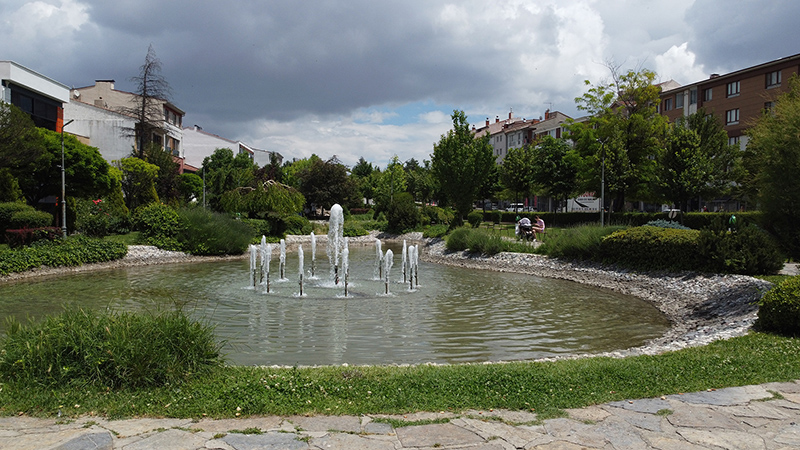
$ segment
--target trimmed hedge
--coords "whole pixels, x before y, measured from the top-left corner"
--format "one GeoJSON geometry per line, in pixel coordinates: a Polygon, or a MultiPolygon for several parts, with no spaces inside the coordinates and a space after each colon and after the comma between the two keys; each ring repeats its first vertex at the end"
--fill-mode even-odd
{"type": "MultiPolygon", "coordinates": [[[[516,216],[532,218],[536,215],[540,216],[548,226],[565,228],[585,224],[600,223],[599,212],[569,212],[565,213],[537,212],[512,212],[496,210],[483,212],[483,221],[492,222],[499,216],[501,221],[511,223],[516,222],[516,216]]],[[[683,225],[696,230],[713,227],[716,222],[722,221],[726,223],[731,214],[736,215],[739,223],[753,223],[762,226],[763,214],[758,211],[743,212],[709,213],[699,212],[684,213],[675,220],[683,225]]],[[[663,212],[645,213],[633,212],[607,214],[608,225],[641,226],[651,221],[664,220],[670,220],[667,214],[663,212]]]]}
{"type": "Polygon", "coordinates": [[[687,230],[642,226],[615,232],[605,237],[601,243],[601,254],[604,262],[611,263],[648,270],[702,270],[705,264],[698,256],[698,240],[700,232],[696,230],[687,230]]]}
{"type": "Polygon", "coordinates": [[[81,236],[77,236],[54,241],[39,241],[28,247],[0,252],[0,275],[5,275],[16,272],[21,272],[42,266],[56,267],[63,266],[78,266],[83,264],[108,261],[123,258],[127,253],[127,246],[121,243],[88,238],[81,236]]]}
{"type": "Polygon", "coordinates": [[[52,241],[61,237],[63,232],[60,228],[54,227],[43,227],[39,228],[26,228],[13,230],[8,228],[5,233],[7,242],[10,248],[18,248],[42,240],[52,241]]]}
{"type": "Polygon", "coordinates": [[[759,330],[770,331],[792,336],[800,335],[800,276],[795,276],[784,281],[775,286],[765,294],[759,302],[758,318],[755,325],[759,330]]]}

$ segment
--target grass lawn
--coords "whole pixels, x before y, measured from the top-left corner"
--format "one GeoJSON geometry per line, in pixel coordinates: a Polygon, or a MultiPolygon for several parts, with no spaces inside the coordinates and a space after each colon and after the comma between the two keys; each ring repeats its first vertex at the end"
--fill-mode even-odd
{"type": "Polygon", "coordinates": [[[655,356],[644,356],[615,359],[601,357],[550,362],[397,367],[393,366],[294,368],[221,367],[212,373],[181,384],[149,389],[108,390],[102,386],[84,385],[45,387],[7,382],[0,384],[0,415],[55,416],[60,411],[68,416],[90,414],[116,418],[138,416],[199,418],[205,416],[216,418],[257,415],[409,413],[415,411],[445,411],[460,412],[467,409],[504,409],[535,411],[543,418],[563,416],[563,410],[624,399],[645,398],[733,386],[800,379],[800,340],[759,333],[655,356]]]}

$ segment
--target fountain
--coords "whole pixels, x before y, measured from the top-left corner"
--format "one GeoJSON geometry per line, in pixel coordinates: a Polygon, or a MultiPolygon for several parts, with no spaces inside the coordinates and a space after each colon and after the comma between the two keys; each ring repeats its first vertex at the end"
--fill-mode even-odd
{"type": "Polygon", "coordinates": [[[382,245],[380,239],[375,239],[376,259],[375,270],[374,275],[375,279],[379,280],[383,279],[382,275],[383,265],[383,258],[382,245]]]}
{"type": "Polygon", "coordinates": [[[349,247],[345,246],[342,253],[342,267],[344,274],[344,296],[347,297],[348,295],[349,271],[349,247]]]}
{"type": "Polygon", "coordinates": [[[300,289],[299,296],[302,297],[304,296],[303,288],[304,278],[304,254],[302,246],[298,244],[298,253],[299,283],[300,289]]]}
{"type": "Polygon", "coordinates": [[[266,286],[266,293],[270,293],[270,263],[272,256],[272,244],[267,244],[266,240],[263,236],[262,239],[261,266],[262,272],[262,279],[261,284],[266,286]]]}
{"type": "Polygon", "coordinates": [[[285,274],[286,249],[285,240],[281,238],[280,243],[280,248],[279,271],[279,281],[286,281],[285,274]]]}
{"type": "Polygon", "coordinates": [[[393,253],[391,249],[387,249],[384,257],[385,267],[384,273],[385,275],[385,294],[387,295],[389,294],[390,270],[393,264],[393,253]]]}
{"type": "Polygon", "coordinates": [[[334,204],[331,208],[330,212],[328,236],[328,258],[331,266],[332,276],[335,285],[339,285],[339,269],[340,259],[343,242],[343,224],[344,220],[342,207],[338,204],[334,204]]]}
{"type": "Polygon", "coordinates": [[[258,267],[257,262],[258,248],[254,245],[249,245],[250,267],[249,273],[250,281],[249,286],[255,287],[257,283],[257,275],[258,267]]]}
{"type": "Polygon", "coordinates": [[[310,233],[311,251],[311,267],[310,272],[311,278],[315,278],[315,273],[316,251],[316,237],[313,231],[310,233]]]}
{"type": "Polygon", "coordinates": [[[405,238],[403,241],[402,254],[401,260],[403,279],[403,283],[407,282],[406,281],[407,273],[407,251],[408,253],[407,246],[405,238]]]}

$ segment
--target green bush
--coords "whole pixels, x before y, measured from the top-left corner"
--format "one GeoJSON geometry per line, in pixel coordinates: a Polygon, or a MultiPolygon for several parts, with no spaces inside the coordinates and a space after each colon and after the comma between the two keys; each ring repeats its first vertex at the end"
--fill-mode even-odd
{"type": "Polygon", "coordinates": [[[35,209],[22,202],[8,202],[4,203],[0,203],[0,239],[3,239],[3,235],[6,229],[15,228],[11,226],[11,219],[14,214],[23,211],[31,211],[35,209]]]}
{"type": "Polygon", "coordinates": [[[699,270],[703,268],[703,262],[699,255],[698,239],[700,231],[692,230],[684,230],[642,226],[615,232],[603,238],[600,248],[603,261],[635,268],[647,270],[651,269],[681,271],[686,270],[699,270]]]}
{"type": "MultiPolygon", "coordinates": [[[[369,234],[368,231],[361,226],[360,223],[354,220],[345,220],[343,227],[343,235],[346,237],[354,237],[363,236],[369,234]]],[[[369,221],[366,222],[369,223],[369,221]]]]}
{"type": "Polygon", "coordinates": [[[12,319],[8,320],[6,337],[3,341],[0,356],[0,373],[6,380],[18,380],[51,386],[92,384],[110,388],[151,387],[179,383],[222,363],[220,345],[215,342],[213,328],[208,325],[192,321],[181,311],[163,313],[158,315],[139,313],[97,313],[76,309],[68,309],[62,314],[45,318],[41,323],[22,325],[12,319]]]}
{"type": "Polygon", "coordinates": [[[544,253],[553,257],[577,260],[594,260],[598,261],[602,260],[601,245],[603,238],[617,231],[625,229],[625,227],[617,226],[610,226],[602,227],[595,225],[582,225],[560,229],[558,233],[554,233],[551,229],[548,233],[543,245],[537,249],[537,253],[544,253]]]}
{"type": "Polygon", "coordinates": [[[242,254],[253,239],[254,235],[252,227],[242,221],[236,220],[227,215],[200,208],[183,208],[178,211],[181,225],[175,238],[180,248],[189,253],[196,255],[215,255],[242,254]]]}
{"type": "Polygon", "coordinates": [[[470,225],[474,228],[475,228],[479,227],[483,219],[483,215],[481,212],[473,211],[467,215],[467,220],[470,225]]]}
{"type": "Polygon", "coordinates": [[[453,230],[446,238],[446,248],[451,251],[461,251],[465,250],[469,248],[468,238],[471,231],[470,229],[461,227],[453,230]]]}
{"type": "Polygon", "coordinates": [[[663,228],[681,229],[685,230],[692,229],[674,221],[662,219],[658,219],[656,220],[652,220],[646,223],[644,226],[651,226],[663,228]]]}
{"type": "Polygon", "coordinates": [[[75,205],[76,214],[75,225],[77,231],[85,235],[93,237],[103,237],[112,234],[126,234],[130,232],[130,221],[129,216],[125,209],[119,208],[108,207],[100,200],[94,200],[78,199],[75,205]]]}
{"type": "Polygon", "coordinates": [[[127,253],[127,246],[121,243],[96,239],[80,236],[76,236],[54,241],[38,241],[33,243],[28,247],[0,252],[0,275],[23,271],[42,266],[56,267],[63,266],[76,266],[89,263],[109,261],[123,258],[127,253]]]}
{"type": "Polygon", "coordinates": [[[133,215],[133,224],[136,230],[140,231],[142,237],[148,244],[152,240],[175,237],[181,225],[180,217],[175,209],[167,205],[159,203],[152,203],[137,208],[133,215]]]}
{"type": "Polygon", "coordinates": [[[25,246],[41,240],[47,240],[51,241],[62,238],[63,232],[61,228],[53,227],[43,227],[41,228],[36,228],[10,229],[6,230],[6,240],[10,248],[17,248],[25,246]]]}
{"type": "Polygon", "coordinates": [[[496,224],[500,224],[502,217],[502,212],[498,210],[494,210],[496,211],[492,211],[487,214],[489,219],[492,223],[496,224]]]}
{"type": "Polygon", "coordinates": [[[759,275],[774,274],[782,268],[784,258],[774,238],[758,227],[752,225],[739,226],[735,232],[729,232],[725,229],[705,229],[700,232],[698,243],[699,252],[705,263],[705,270],[722,273],[732,273],[750,275],[759,275]]]}
{"type": "Polygon", "coordinates": [[[505,250],[505,246],[500,235],[492,233],[491,234],[484,230],[476,229],[471,230],[467,236],[467,245],[470,252],[488,255],[493,255],[505,250]]]}
{"type": "Polygon", "coordinates": [[[31,208],[30,210],[26,210],[15,212],[12,216],[8,228],[12,229],[33,228],[41,228],[51,226],[53,222],[53,216],[49,213],[43,211],[39,211],[31,208]]]}
{"type": "Polygon", "coordinates": [[[431,225],[423,231],[423,238],[440,238],[444,237],[447,233],[448,229],[448,224],[437,224],[435,225],[431,225]]]}
{"type": "Polygon", "coordinates": [[[435,206],[423,206],[420,211],[422,222],[426,224],[450,224],[455,215],[454,211],[450,208],[443,208],[435,206]]]}
{"type": "Polygon", "coordinates": [[[764,331],[770,331],[792,336],[800,335],[800,276],[795,276],[784,281],[775,286],[765,294],[759,302],[758,317],[756,323],[757,328],[764,331]]]}
{"type": "Polygon", "coordinates": [[[310,234],[313,229],[309,220],[304,217],[297,215],[291,215],[281,218],[285,225],[285,234],[298,235],[306,235],[310,234]]]}
{"type": "Polygon", "coordinates": [[[406,192],[396,194],[388,206],[386,214],[388,231],[392,233],[401,233],[412,230],[418,226],[420,221],[420,215],[412,196],[406,192]]]}

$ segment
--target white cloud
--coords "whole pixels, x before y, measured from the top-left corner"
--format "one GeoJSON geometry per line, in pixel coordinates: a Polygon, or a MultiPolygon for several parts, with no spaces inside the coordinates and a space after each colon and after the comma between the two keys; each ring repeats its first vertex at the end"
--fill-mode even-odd
{"type": "Polygon", "coordinates": [[[655,69],[663,82],[672,79],[683,85],[690,84],[701,80],[707,77],[707,75],[702,64],[698,65],[696,62],[696,55],[692,52],[688,50],[688,43],[685,42],[679,46],[674,45],[667,51],[655,57],[655,69]]]}

